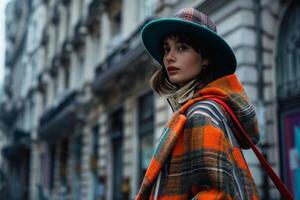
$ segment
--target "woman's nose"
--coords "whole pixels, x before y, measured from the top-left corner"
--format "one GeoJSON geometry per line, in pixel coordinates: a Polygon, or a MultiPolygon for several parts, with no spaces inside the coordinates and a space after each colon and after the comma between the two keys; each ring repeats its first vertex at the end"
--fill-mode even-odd
{"type": "Polygon", "coordinates": [[[167,63],[171,63],[175,61],[176,59],[175,55],[173,50],[171,50],[166,54],[165,58],[167,62],[167,63]]]}

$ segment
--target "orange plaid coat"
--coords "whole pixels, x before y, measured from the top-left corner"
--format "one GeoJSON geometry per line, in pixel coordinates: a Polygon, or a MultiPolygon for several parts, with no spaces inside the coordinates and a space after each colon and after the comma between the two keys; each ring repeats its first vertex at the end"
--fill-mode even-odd
{"type": "Polygon", "coordinates": [[[238,130],[233,122],[225,112],[220,107],[204,100],[210,97],[214,97],[220,98],[228,104],[234,112],[251,139],[257,144],[259,137],[257,121],[253,107],[249,102],[248,98],[239,81],[235,75],[229,75],[216,80],[204,87],[178,111],[174,113],[163,132],[140,188],[136,198],[137,200],[146,199],[176,200],[195,199],[238,199],[253,200],[258,199],[258,194],[254,182],[247,164],[242,153],[241,148],[250,148],[241,141],[236,141],[232,133],[238,130]]]}

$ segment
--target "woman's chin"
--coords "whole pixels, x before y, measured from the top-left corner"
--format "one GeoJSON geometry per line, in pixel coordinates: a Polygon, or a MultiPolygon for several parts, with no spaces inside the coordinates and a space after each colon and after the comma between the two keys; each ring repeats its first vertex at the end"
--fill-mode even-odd
{"type": "Polygon", "coordinates": [[[177,85],[181,86],[185,84],[187,82],[189,81],[185,81],[180,79],[172,78],[174,79],[170,78],[169,78],[171,83],[175,85],[177,85]]]}

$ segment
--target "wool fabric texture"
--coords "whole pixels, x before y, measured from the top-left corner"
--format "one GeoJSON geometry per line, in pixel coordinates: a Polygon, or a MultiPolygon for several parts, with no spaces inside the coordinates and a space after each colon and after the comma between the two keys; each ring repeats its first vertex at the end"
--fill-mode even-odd
{"type": "MultiPolygon", "coordinates": [[[[178,200],[193,199],[243,199],[237,195],[237,191],[243,191],[244,200],[251,200],[259,199],[255,184],[247,164],[240,149],[250,147],[244,141],[240,141],[236,144],[232,144],[226,136],[224,128],[219,124],[214,122],[211,117],[197,108],[197,103],[210,98],[219,98],[226,102],[231,108],[242,126],[254,143],[258,143],[259,137],[258,125],[255,112],[241,84],[235,75],[229,75],[218,79],[210,83],[195,93],[193,97],[178,110],[173,115],[164,129],[135,200],[150,199],[178,200]],[[238,180],[234,179],[234,172],[238,176],[238,180]]],[[[238,129],[229,115],[224,112],[227,122],[231,129],[235,134],[239,134],[238,129]]]]}

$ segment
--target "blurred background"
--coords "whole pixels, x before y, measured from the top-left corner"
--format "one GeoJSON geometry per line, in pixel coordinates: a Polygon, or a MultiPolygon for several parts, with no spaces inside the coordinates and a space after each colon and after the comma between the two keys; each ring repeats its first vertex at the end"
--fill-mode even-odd
{"type": "MultiPolygon", "coordinates": [[[[148,21],[157,17],[168,17],[185,7],[194,7],[210,16],[217,23],[218,31],[231,46],[236,54],[238,65],[236,73],[242,82],[256,109],[259,119],[261,134],[259,148],[281,178],[292,192],[296,199],[300,199],[300,12],[299,0],[92,0],[0,0],[0,181],[0,199],[7,200],[85,199],[90,200],[125,200],[134,198],[151,157],[155,145],[165,124],[172,113],[164,98],[153,93],[149,85],[149,77],[158,66],[145,51],[141,43],[139,34],[142,26],[148,21]]],[[[262,199],[280,199],[280,195],[251,151],[244,151],[262,199]]]]}

